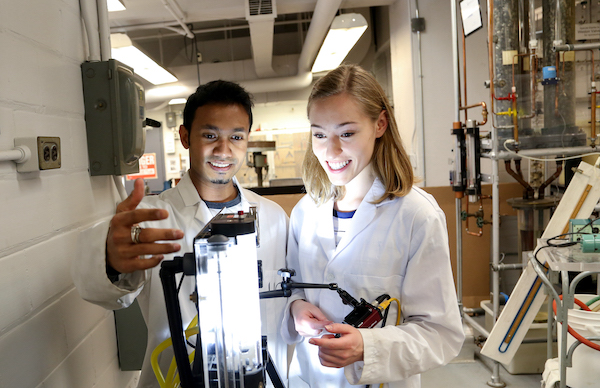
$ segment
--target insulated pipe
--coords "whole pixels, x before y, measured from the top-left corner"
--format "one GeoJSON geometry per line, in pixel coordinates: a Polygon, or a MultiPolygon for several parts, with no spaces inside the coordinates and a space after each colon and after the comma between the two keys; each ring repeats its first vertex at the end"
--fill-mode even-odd
{"type": "Polygon", "coordinates": [[[550,130],[566,130],[566,133],[572,133],[576,130],[575,103],[575,77],[574,62],[557,56],[559,52],[554,50],[554,46],[568,45],[575,41],[575,2],[567,0],[542,0],[543,14],[543,52],[541,56],[542,66],[556,66],[558,82],[556,86],[544,86],[544,109],[546,113],[543,117],[543,128],[550,130]],[[563,42],[556,42],[557,38],[563,42]],[[562,64],[559,62],[563,59],[562,64]]]}
{"type": "Polygon", "coordinates": [[[560,8],[561,1],[559,0],[555,0],[556,5],[555,16],[555,34],[554,45],[559,45],[563,43],[561,31],[562,18],[561,11],[561,6],[560,8]]]}
{"type": "Polygon", "coordinates": [[[322,43],[337,12],[342,1],[340,0],[318,0],[313,15],[298,62],[298,71],[296,76],[288,77],[279,77],[266,79],[262,79],[240,82],[243,87],[253,93],[269,92],[298,89],[306,87],[310,85],[313,78],[311,69],[322,43]]]}
{"type": "MultiPolygon", "coordinates": [[[[531,113],[528,115],[519,116],[519,118],[524,119],[531,118],[535,116],[535,101],[536,79],[536,68],[537,64],[535,60],[535,49],[532,49],[532,53],[526,53],[514,55],[512,61],[512,82],[513,94],[516,90],[515,79],[515,58],[529,56],[530,58],[530,73],[531,81],[530,85],[531,101],[532,101],[531,108],[531,113]]],[[[518,96],[515,94],[514,96],[515,100],[518,96]]],[[[515,115],[517,114],[515,111],[515,115]]]]}
{"type": "Polygon", "coordinates": [[[182,28],[185,33],[184,35],[192,40],[194,38],[194,34],[190,30],[186,24],[184,20],[184,14],[175,0],[161,0],[161,1],[165,7],[171,14],[182,28]]]}
{"type": "Polygon", "coordinates": [[[111,58],[111,51],[110,32],[108,12],[107,4],[107,0],[97,0],[97,6],[99,29],[101,61],[106,61],[111,58]]]}
{"type": "MultiPolygon", "coordinates": [[[[582,155],[590,152],[589,146],[580,146],[578,147],[556,148],[533,149],[521,150],[518,155],[524,157],[535,157],[555,155],[582,155]]],[[[487,157],[493,157],[497,159],[515,159],[515,153],[506,151],[498,151],[493,154],[487,153],[482,156],[487,157]]],[[[600,154],[600,152],[595,152],[595,154],[600,154]]]]}
{"type": "Polygon", "coordinates": [[[595,82],[592,82],[591,89],[591,143],[592,147],[595,147],[596,135],[596,95],[597,91],[596,90],[596,86],[595,82]]]}
{"type": "MultiPolygon", "coordinates": [[[[463,130],[460,122],[460,94],[459,71],[459,59],[458,40],[457,5],[455,0],[451,0],[452,47],[453,59],[454,102],[454,130],[463,130]]],[[[457,284],[457,296],[459,312],[464,320],[463,305],[463,290],[462,241],[462,221],[461,217],[462,211],[462,203],[463,191],[455,191],[455,206],[456,238],[457,284]]],[[[455,163],[461,163],[460,158],[461,149],[458,136],[455,148],[455,163]]],[[[462,185],[463,170],[460,175],[454,177],[455,181],[453,185],[457,186],[457,179],[461,180],[458,185],[462,185]]],[[[463,168],[459,165],[455,165],[455,172],[463,168]]]]}
{"type": "MultiPolygon", "coordinates": [[[[111,58],[111,53],[110,34],[108,18],[108,12],[106,0],[80,0],[80,4],[90,48],[90,52],[89,61],[105,61],[111,58]]],[[[127,196],[123,181],[123,177],[114,175],[113,180],[121,201],[125,200],[127,196]]]]}
{"type": "MultiPolygon", "coordinates": [[[[426,169],[425,146],[424,137],[425,139],[424,124],[424,104],[423,81],[422,51],[421,38],[421,34],[420,30],[417,30],[417,49],[418,64],[419,94],[420,105],[419,114],[420,118],[419,131],[420,136],[418,140],[420,153],[418,161],[421,167],[422,175],[422,184],[426,186],[426,169]]],[[[419,19],[419,7],[418,0],[415,0],[415,17],[419,19]]]]}
{"type": "Polygon", "coordinates": [[[495,97],[494,86],[494,71],[493,48],[493,8],[494,0],[488,0],[487,3],[488,29],[488,67],[490,82],[490,110],[492,115],[492,119],[491,121],[492,127],[495,127],[495,118],[494,101],[495,97]]]}
{"type": "Polygon", "coordinates": [[[318,0],[315,6],[312,19],[308,30],[298,63],[298,74],[310,71],[323,41],[336,14],[343,0],[318,0]]]}
{"type": "MultiPolygon", "coordinates": [[[[170,29],[177,32],[177,34],[146,35],[147,36],[136,38],[136,41],[148,40],[171,37],[174,36],[181,35],[180,30],[172,27],[174,21],[169,22],[160,22],[114,27],[111,28],[111,33],[125,33],[132,30],[151,29],[157,29],[161,28],[170,29]]],[[[205,33],[249,29],[249,24],[242,24],[240,25],[235,25],[220,27],[196,29],[191,30],[193,34],[200,34],[205,33]]],[[[310,22],[310,18],[309,18],[295,20],[277,21],[273,24],[276,26],[283,25],[296,24],[310,22]]]]}
{"type": "Polygon", "coordinates": [[[89,53],[88,60],[93,62],[101,60],[101,54],[99,37],[98,14],[97,4],[95,0],[80,0],[79,2],[81,10],[81,14],[83,19],[87,37],[89,49],[89,53]]]}
{"type": "Polygon", "coordinates": [[[31,152],[28,146],[16,146],[13,150],[0,151],[0,162],[5,161],[13,161],[18,164],[23,163],[27,161],[31,158],[31,152]]]}
{"type": "Polygon", "coordinates": [[[554,45],[552,49],[554,50],[552,51],[580,51],[587,50],[600,49],[600,43],[584,43],[580,44],[570,44],[554,45]]]}
{"type": "MultiPolygon", "coordinates": [[[[500,257],[499,238],[499,232],[500,218],[499,220],[500,208],[499,179],[499,168],[497,159],[493,159],[492,162],[492,266],[498,266],[500,257]]],[[[493,316],[492,317],[494,323],[497,321],[500,309],[499,297],[500,293],[499,287],[500,279],[499,271],[492,271],[492,293],[494,296],[492,303],[493,316]]],[[[494,361],[491,379],[487,384],[493,387],[502,387],[506,386],[500,376],[500,362],[494,361]]],[[[492,127],[492,148],[496,155],[498,147],[497,129],[492,127]]],[[[493,0],[490,0],[493,4],[493,0]]]]}

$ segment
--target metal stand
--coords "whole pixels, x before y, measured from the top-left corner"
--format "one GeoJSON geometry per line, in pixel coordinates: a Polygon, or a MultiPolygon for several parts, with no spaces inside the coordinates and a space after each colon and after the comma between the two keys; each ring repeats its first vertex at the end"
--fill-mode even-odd
{"type": "MultiPolygon", "coordinates": [[[[560,361],[560,388],[566,388],[566,369],[572,366],[573,356],[574,350],[582,343],[577,341],[567,350],[568,324],[568,310],[574,308],[575,290],[579,282],[584,278],[593,274],[600,273],[600,255],[598,255],[593,262],[569,262],[564,260],[562,255],[557,255],[557,250],[567,248],[547,248],[538,250],[538,254],[545,257],[548,267],[543,266],[532,256],[530,261],[535,271],[545,286],[552,300],[548,301],[549,310],[548,321],[548,328],[549,344],[551,343],[553,319],[552,302],[556,303],[556,321],[561,323],[561,329],[559,334],[557,329],[557,336],[560,335],[561,343],[558,350],[558,354],[560,361]],[[561,274],[562,286],[562,301],[553,285],[559,281],[553,282],[549,279],[558,278],[557,276],[551,276],[553,272],[561,274]],[[569,271],[575,271],[580,272],[571,282],[569,279],[569,271]]],[[[548,358],[552,358],[552,349],[549,345],[548,350],[548,358]]],[[[588,337],[589,340],[600,340],[600,337],[588,337]]]]}

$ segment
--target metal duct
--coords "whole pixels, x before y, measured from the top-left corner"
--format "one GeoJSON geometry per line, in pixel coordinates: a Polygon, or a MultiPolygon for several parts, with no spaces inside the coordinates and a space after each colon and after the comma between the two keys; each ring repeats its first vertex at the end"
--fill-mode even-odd
{"type": "Polygon", "coordinates": [[[341,4],[342,0],[318,0],[312,18],[298,62],[298,71],[296,76],[288,77],[281,77],[241,82],[244,87],[252,93],[271,92],[300,89],[309,86],[312,81],[312,74],[310,70],[322,43],[337,12],[341,4]]]}
{"type": "Polygon", "coordinates": [[[272,67],[274,28],[274,21],[277,16],[276,5],[272,0],[247,0],[245,4],[246,6],[246,18],[249,24],[251,42],[256,73],[259,78],[274,77],[276,74],[272,67]]]}

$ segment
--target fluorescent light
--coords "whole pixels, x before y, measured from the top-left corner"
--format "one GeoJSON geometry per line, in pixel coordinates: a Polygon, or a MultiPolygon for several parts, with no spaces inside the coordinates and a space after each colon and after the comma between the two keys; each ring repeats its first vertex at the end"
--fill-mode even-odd
{"type": "Polygon", "coordinates": [[[126,34],[111,34],[111,53],[113,58],[133,68],[134,72],[154,85],[158,85],[167,83],[176,82],[177,78],[163,68],[141,51],[132,45],[131,41],[126,34]]]}
{"type": "Polygon", "coordinates": [[[366,19],[360,14],[352,13],[335,16],[329,31],[322,45],[312,68],[312,73],[331,70],[339,66],[352,48],[365,31],[368,25],[366,19]]]}
{"type": "Polygon", "coordinates": [[[122,0],[107,0],[107,4],[108,12],[122,11],[126,9],[126,8],[122,0]]]}
{"type": "Polygon", "coordinates": [[[163,86],[155,88],[148,89],[146,92],[146,97],[155,97],[159,98],[166,99],[165,97],[170,97],[172,98],[178,95],[182,95],[190,90],[186,87],[181,85],[173,85],[171,86],[163,86]]]}
{"type": "Polygon", "coordinates": [[[171,99],[168,104],[171,105],[185,104],[187,100],[186,98],[173,98],[175,99],[171,99]]]}

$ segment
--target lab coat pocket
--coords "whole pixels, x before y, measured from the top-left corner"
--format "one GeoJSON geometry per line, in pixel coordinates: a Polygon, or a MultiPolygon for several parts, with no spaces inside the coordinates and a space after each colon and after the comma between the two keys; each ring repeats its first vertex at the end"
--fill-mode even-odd
{"type": "MultiPolygon", "coordinates": [[[[381,276],[358,275],[354,274],[346,274],[344,277],[344,285],[339,285],[347,290],[352,296],[358,300],[361,298],[365,299],[367,302],[372,303],[381,295],[386,294],[391,298],[396,298],[401,305],[401,292],[404,276],[399,275],[381,276]]],[[[390,304],[389,318],[386,325],[395,324],[398,316],[398,305],[394,303],[390,304]]]]}
{"type": "Polygon", "coordinates": [[[364,298],[367,302],[372,303],[375,299],[383,294],[387,294],[392,298],[400,298],[404,277],[400,275],[380,276],[375,276],[356,274],[344,274],[344,285],[340,284],[340,287],[344,288],[356,299],[364,298]]]}

